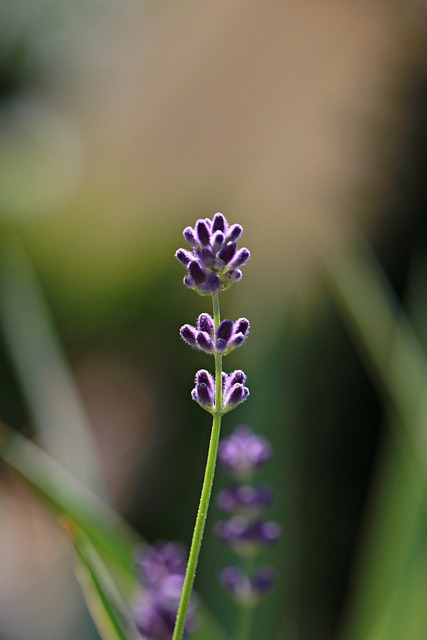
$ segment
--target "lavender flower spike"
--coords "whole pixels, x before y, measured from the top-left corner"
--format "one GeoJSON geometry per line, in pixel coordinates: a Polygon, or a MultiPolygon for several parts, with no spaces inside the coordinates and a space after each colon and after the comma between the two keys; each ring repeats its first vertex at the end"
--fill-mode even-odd
{"type": "Polygon", "coordinates": [[[222,320],[215,332],[214,322],[211,316],[206,313],[202,313],[197,320],[197,328],[187,324],[180,328],[180,334],[184,341],[191,347],[205,352],[209,354],[214,354],[227,355],[243,344],[249,334],[250,324],[246,318],[240,318],[235,322],[228,320],[222,320]]]}
{"type": "Polygon", "coordinates": [[[242,232],[242,226],[235,224],[230,226],[223,214],[217,212],[212,219],[207,218],[198,220],[193,228],[187,226],[183,233],[184,237],[190,246],[191,250],[179,249],[175,254],[177,258],[188,270],[188,274],[184,279],[184,284],[189,288],[194,290],[201,295],[212,295],[228,288],[240,280],[242,276],[241,267],[250,259],[250,251],[246,248],[238,249],[236,243],[242,232]]]}

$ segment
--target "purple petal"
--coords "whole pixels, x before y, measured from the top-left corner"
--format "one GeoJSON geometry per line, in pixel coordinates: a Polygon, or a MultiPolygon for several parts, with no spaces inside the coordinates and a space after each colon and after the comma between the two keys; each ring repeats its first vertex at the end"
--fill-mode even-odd
{"type": "Polygon", "coordinates": [[[218,353],[222,353],[226,351],[228,347],[228,344],[226,340],[219,338],[215,341],[215,348],[218,353]]]}
{"type": "Polygon", "coordinates": [[[200,254],[200,259],[204,266],[208,268],[212,268],[214,265],[215,261],[215,257],[213,251],[211,247],[206,246],[201,249],[199,256],[200,254]]]}
{"type": "Polygon", "coordinates": [[[234,384],[227,392],[224,403],[224,410],[228,411],[234,408],[244,401],[249,396],[249,390],[241,384],[234,384]]]}
{"type": "Polygon", "coordinates": [[[201,383],[196,386],[196,392],[197,402],[204,407],[209,409],[213,409],[213,395],[211,390],[206,383],[201,383]]]}

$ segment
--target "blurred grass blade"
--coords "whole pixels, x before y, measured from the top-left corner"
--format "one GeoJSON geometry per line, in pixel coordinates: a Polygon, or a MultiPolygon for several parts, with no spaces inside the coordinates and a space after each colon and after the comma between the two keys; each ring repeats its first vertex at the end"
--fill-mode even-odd
{"type": "Polygon", "coordinates": [[[399,438],[404,434],[411,444],[411,452],[427,484],[427,477],[427,375],[427,362],[420,344],[401,306],[386,280],[367,244],[361,239],[352,247],[346,246],[321,256],[335,300],[362,350],[388,408],[395,417],[396,432],[399,438]]]}
{"type": "Polygon", "coordinates": [[[32,486],[58,515],[67,514],[84,530],[93,542],[116,560],[128,573],[133,571],[132,551],[135,545],[141,542],[140,536],[111,508],[99,499],[76,478],[36,445],[2,423],[0,429],[0,456],[32,486]]]}
{"type": "MultiPolygon", "coordinates": [[[[6,425],[0,422],[0,457],[29,483],[54,512],[58,516],[69,516],[86,535],[89,542],[96,546],[97,551],[116,562],[122,572],[120,576],[127,595],[131,595],[139,585],[134,572],[133,554],[135,546],[144,542],[140,535],[133,529],[110,507],[104,503],[71,474],[33,443],[6,425]]],[[[228,640],[218,622],[205,605],[201,602],[200,615],[202,622],[199,630],[195,636],[195,640],[228,640]]]]}
{"type": "Polygon", "coordinates": [[[390,440],[383,454],[378,485],[370,507],[370,520],[367,524],[354,601],[344,629],[344,639],[351,640],[423,640],[425,636],[425,609],[424,600],[426,584],[419,576],[426,570],[425,536],[427,523],[425,506],[427,461],[426,438],[427,410],[427,364],[423,350],[410,324],[368,247],[362,240],[351,248],[323,257],[332,290],[344,317],[362,350],[382,394],[391,417],[390,425],[398,437],[390,440]]]}
{"type": "Polygon", "coordinates": [[[0,266],[0,324],[11,359],[24,394],[41,443],[46,451],[105,500],[106,492],[99,469],[91,428],[67,361],[53,324],[43,291],[25,248],[17,236],[9,234],[2,238],[0,266]]]}
{"type": "Polygon", "coordinates": [[[63,524],[73,543],[76,561],[76,571],[79,582],[88,607],[97,628],[103,640],[136,640],[141,638],[129,613],[117,590],[113,581],[101,559],[82,530],[78,529],[72,521],[65,519],[63,524]]]}

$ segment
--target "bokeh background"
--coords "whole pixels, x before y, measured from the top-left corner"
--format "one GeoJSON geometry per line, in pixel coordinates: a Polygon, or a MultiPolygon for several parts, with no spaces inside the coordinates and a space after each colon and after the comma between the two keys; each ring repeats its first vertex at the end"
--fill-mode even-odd
{"type": "MultiPolygon", "coordinates": [[[[182,243],[182,228],[218,211],[244,226],[244,243],[253,253],[241,283],[223,296],[223,316],[251,318],[252,332],[246,347],[230,356],[227,366],[245,368],[251,390],[251,400],[224,419],[224,434],[242,421],[271,438],[275,456],[264,476],[276,486],[276,503],[270,514],[283,525],[283,538],[268,558],[278,566],[280,578],[273,595],[260,608],[253,637],[299,640],[327,640],[342,636],[353,605],[360,554],[372,516],[372,495],[377,491],[383,453],[391,437],[380,398],[325,283],[321,257],[361,233],[367,236],[397,295],[408,306],[422,342],[425,336],[427,89],[426,40],[427,6],[423,1],[231,0],[189,2],[20,0],[3,0],[0,9],[0,417],[35,440],[62,464],[113,505],[150,541],[160,538],[190,540],[205,461],[211,420],[189,398],[195,370],[206,365],[203,355],[189,350],[178,337],[178,328],[206,309],[206,301],[181,286],[183,270],[172,255],[182,243]]],[[[6,465],[0,479],[0,640],[97,638],[74,578],[68,544],[54,522],[6,465]]],[[[233,629],[235,612],[215,577],[227,556],[211,532],[217,513],[213,507],[196,587],[229,631],[233,629]]]]}

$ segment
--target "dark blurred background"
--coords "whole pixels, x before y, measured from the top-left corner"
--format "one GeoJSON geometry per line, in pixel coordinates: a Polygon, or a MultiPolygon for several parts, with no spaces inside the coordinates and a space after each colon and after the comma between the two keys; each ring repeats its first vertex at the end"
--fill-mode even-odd
{"type": "MultiPolygon", "coordinates": [[[[336,637],[347,605],[360,531],[384,435],[382,410],[354,346],[324,286],[316,256],[358,229],[368,236],[398,295],[405,302],[412,265],[425,264],[427,115],[426,6],[424,2],[319,0],[306,2],[220,0],[216,3],[107,1],[67,3],[60,0],[3,0],[0,10],[0,418],[37,441],[93,489],[109,500],[149,540],[160,538],[190,540],[207,449],[210,420],[189,398],[195,370],[207,365],[204,356],[185,347],[177,332],[182,323],[193,322],[208,302],[182,287],[183,270],[173,257],[184,227],[218,211],[244,226],[244,243],[253,253],[240,285],[223,295],[223,317],[248,316],[252,324],[250,340],[225,363],[247,371],[251,400],[224,419],[224,434],[242,421],[268,436],[274,445],[274,460],[264,476],[276,486],[277,499],[271,515],[280,521],[285,534],[268,560],[278,563],[280,578],[276,591],[259,610],[255,637],[281,637],[296,640],[327,640],[336,637]]],[[[96,638],[73,577],[66,545],[51,520],[5,468],[0,485],[0,636],[1,640],[96,638]]],[[[213,508],[196,586],[228,629],[233,628],[235,612],[215,578],[227,555],[210,532],[217,513],[213,508]]]]}

